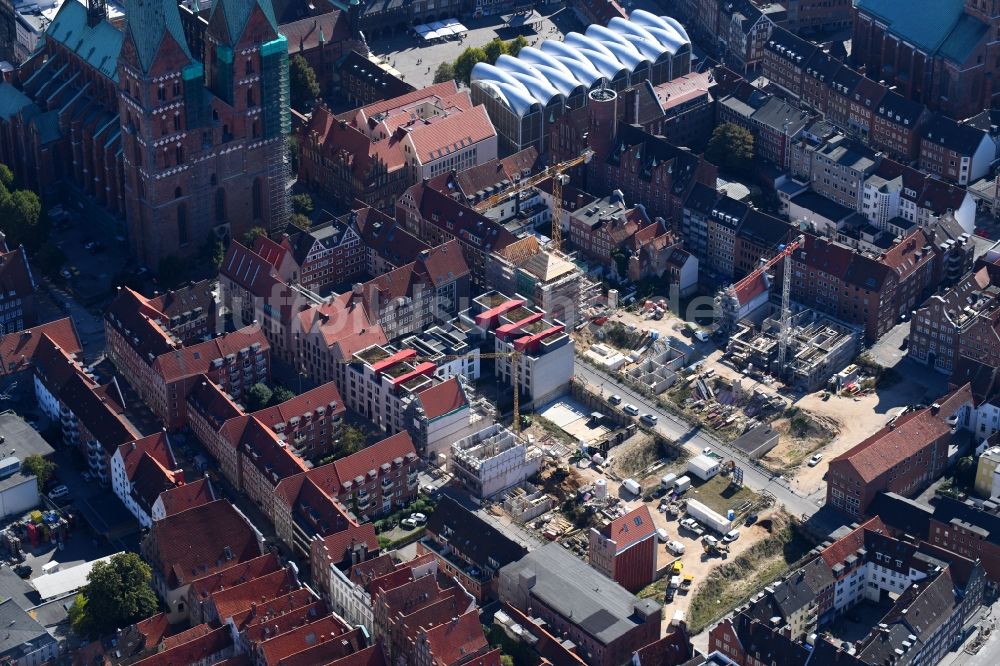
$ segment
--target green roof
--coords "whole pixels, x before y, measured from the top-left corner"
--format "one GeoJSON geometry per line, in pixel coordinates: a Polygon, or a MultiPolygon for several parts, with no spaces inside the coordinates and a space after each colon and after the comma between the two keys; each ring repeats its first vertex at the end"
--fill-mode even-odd
{"type": "Polygon", "coordinates": [[[124,38],[122,32],[106,21],[101,21],[91,28],[87,23],[87,10],[78,0],[67,0],[63,4],[46,31],[47,36],[61,43],[76,53],[93,68],[109,79],[117,81],[117,61],[124,38]]]}
{"type": "Polygon", "coordinates": [[[142,71],[147,73],[165,37],[169,35],[189,60],[194,60],[187,45],[176,0],[131,0],[126,3],[127,30],[133,41],[142,71]]]}
{"type": "Polygon", "coordinates": [[[965,63],[988,30],[988,26],[974,17],[963,14],[955,27],[940,48],[940,54],[958,64],[965,63]]]}
{"type": "Polygon", "coordinates": [[[239,39],[247,25],[254,6],[259,6],[272,29],[277,33],[278,27],[271,0],[215,0],[212,9],[212,16],[221,8],[229,33],[230,44],[235,44],[239,39]]]}
{"type": "Polygon", "coordinates": [[[927,52],[935,53],[963,15],[964,0],[862,0],[855,0],[856,7],[878,18],[889,26],[891,33],[927,52]]]}
{"type": "Polygon", "coordinates": [[[18,113],[24,108],[32,103],[30,99],[23,93],[12,85],[5,82],[0,82],[0,118],[6,121],[18,113]]]}

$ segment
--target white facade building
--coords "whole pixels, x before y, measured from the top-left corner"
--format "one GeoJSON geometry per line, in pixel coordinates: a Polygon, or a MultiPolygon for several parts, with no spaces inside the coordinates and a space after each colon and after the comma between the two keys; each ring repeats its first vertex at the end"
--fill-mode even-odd
{"type": "Polygon", "coordinates": [[[523,482],[539,471],[542,456],[541,452],[499,424],[493,424],[478,432],[455,442],[451,447],[450,469],[474,495],[482,499],[489,498],[523,482]]]}

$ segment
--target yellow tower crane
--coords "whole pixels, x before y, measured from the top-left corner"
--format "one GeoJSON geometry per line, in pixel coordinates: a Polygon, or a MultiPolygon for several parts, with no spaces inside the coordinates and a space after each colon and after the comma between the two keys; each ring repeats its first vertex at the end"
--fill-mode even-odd
{"type": "Polygon", "coordinates": [[[589,147],[577,156],[546,168],[539,173],[519,181],[512,188],[491,196],[477,203],[473,207],[476,211],[481,213],[513,197],[519,196],[524,190],[538,185],[548,179],[552,178],[552,198],[551,207],[552,227],[551,238],[552,248],[557,251],[561,250],[562,232],[560,219],[562,210],[562,193],[563,185],[569,180],[564,172],[572,168],[589,162],[594,153],[589,147]]]}

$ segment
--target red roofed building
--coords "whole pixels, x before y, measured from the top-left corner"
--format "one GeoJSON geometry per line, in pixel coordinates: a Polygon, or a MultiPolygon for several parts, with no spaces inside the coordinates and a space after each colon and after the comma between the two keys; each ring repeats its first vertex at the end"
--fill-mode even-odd
{"type": "Polygon", "coordinates": [[[206,375],[201,375],[189,392],[186,400],[187,424],[208,452],[218,462],[223,475],[237,489],[242,487],[240,456],[238,450],[239,440],[250,419],[230,396],[217,385],[206,375]]]}
{"type": "Polygon", "coordinates": [[[154,307],[159,301],[151,301],[126,288],[118,292],[105,317],[105,331],[109,356],[119,371],[153,411],[172,429],[185,425],[186,417],[185,398],[202,373],[221,385],[238,399],[242,399],[244,389],[270,378],[270,345],[258,326],[250,326],[207,341],[187,346],[169,329],[170,319],[154,307]]]}
{"type": "Polygon", "coordinates": [[[393,433],[405,430],[411,433],[418,452],[424,456],[435,456],[440,453],[447,453],[451,444],[475,431],[476,416],[472,414],[462,385],[455,376],[443,381],[436,375],[437,365],[432,362],[419,360],[415,350],[407,349],[398,351],[389,346],[374,345],[354,353],[353,363],[344,366],[346,375],[340,388],[349,407],[369,419],[386,432],[393,433]]]}
{"type": "Polygon", "coordinates": [[[386,212],[391,211],[397,198],[408,186],[449,169],[473,166],[497,157],[497,134],[483,106],[473,106],[468,91],[459,91],[453,80],[335,116],[324,106],[317,107],[308,123],[299,132],[299,180],[348,207],[360,201],[386,212]]]}
{"type": "Polygon", "coordinates": [[[830,461],[826,504],[853,516],[860,517],[866,514],[869,504],[878,492],[884,491],[912,497],[943,474],[948,462],[948,448],[957,429],[969,429],[973,402],[970,386],[966,385],[950,394],[933,406],[904,413],[890,421],[888,425],[851,449],[830,461]]]}
{"type": "Polygon", "coordinates": [[[217,500],[154,522],[142,542],[141,551],[144,558],[153,568],[153,586],[166,603],[171,622],[179,621],[188,616],[187,600],[189,586],[196,580],[258,557],[263,554],[263,536],[226,500],[217,500]]]}
{"type": "Polygon", "coordinates": [[[83,351],[73,323],[69,317],[27,329],[0,336],[0,375],[8,375],[33,368],[36,360],[36,352],[43,336],[48,336],[54,344],[70,355],[79,354],[83,351]]]}
{"type": "Polygon", "coordinates": [[[341,531],[314,539],[310,544],[311,553],[310,560],[313,583],[324,594],[328,593],[332,567],[345,568],[377,556],[380,547],[373,523],[365,523],[360,525],[352,524],[341,531]]]}
{"type": "Polygon", "coordinates": [[[240,490],[250,499],[269,517],[273,517],[275,510],[274,505],[276,500],[275,489],[282,479],[304,472],[309,468],[303,459],[291,451],[287,443],[280,440],[277,434],[264,425],[254,417],[250,416],[238,440],[230,442],[238,447],[241,467],[241,481],[240,490]]]}
{"type": "Polygon", "coordinates": [[[153,504],[150,515],[153,521],[160,520],[164,518],[201,505],[214,501],[218,499],[211,481],[207,477],[162,491],[153,504]]]}
{"type": "Polygon", "coordinates": [[[277,405],[271,406],[253,413],[253,417],[276,433],[280,439],[288,444],[293,452],[311,459],[323,457],[334,450],[342,428],[342,417],[346,410],[335,382],[328,382],[277,405]]]}
{"type": "Polygon", "coordinates": [[[135,663],[134,666],[178,666],[182,664],[190,666],[207,666],[221,663],[234,655],[235,648],[229,627],[220,627],[192,640],[187,641],[159,652],[135,663]]]}
{"type": "MultiPolygon", "coordinates": [[[[13,250],[0,252],[0,334],[11,333],[33,326],[37,323],[36,300],[36,285],[23,245],[13,250]]],[[[6,248],[5,242],[1,247],[6,248]]]]}
{"type": "Polygon", "coordinates": [[[161,492],[184,484],[184,475],[174,456],[166,433],[160,432],[119,446],[112,457],[110,464],[112,489],[144,529],[152,525],[152,509],[161,492]]]}
{"type": "Polygon", "coordinates": [[[485,666],[500,666],[500,649],[491,650],[485,638],[482,626],[479,621],[478,610],[470,610],[462,615],[427,629],[421,630],[417,635],[411,663],[415,666],[456,666],[473,663],[485,666]]]}
{"type": "Polygon", "coordinates": [[[657,532],[647,506],[642,505],[598,529],[591,528],[589,538],[589,559],[591,566],[629,590],[635,592],[652,582],[656,573],[657,532]]]}

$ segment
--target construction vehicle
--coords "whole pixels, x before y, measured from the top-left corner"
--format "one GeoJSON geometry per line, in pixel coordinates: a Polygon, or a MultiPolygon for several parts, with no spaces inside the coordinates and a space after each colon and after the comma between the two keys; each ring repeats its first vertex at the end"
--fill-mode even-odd
{"type": "Polygon", "coordinates": [[[703,551],[710,556],[717,556],[726,559],[730,549],[728,544],[720,541],[714,540],[710,540],[703,541],[703,551]]]}
{"type": "Polygon", "coordinates": [[[594,154],[592,150],[588,148],[577,156],[546,168],[537,174],[521,180],[510,189],[489,197],[472,206],[477,212],[481,213],[513,197],[519,197],[521,192],[529,188],[534,187],[548,179],[552,178],[552,191],[551,214],[552,223],[551,240],[551,246],[553,250],[560,251],[562,238],[561,220],[562,206],[562,193],[563,187],[568,181],[565,171],[588,162],[594,154]]]}
{"type": "Polygon", "coordinates": [[[693,586],[694,576],[691,574],[684,574],[684,575],[680,584],[680,590],[682,594],[686,594],[693,586]]]}

